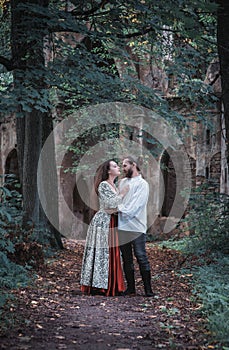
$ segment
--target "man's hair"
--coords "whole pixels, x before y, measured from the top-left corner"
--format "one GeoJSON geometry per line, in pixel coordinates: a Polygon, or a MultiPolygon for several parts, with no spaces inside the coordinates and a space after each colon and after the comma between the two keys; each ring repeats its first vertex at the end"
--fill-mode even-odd
{"type": "Polygon", "coordinates": [[[126,158],[131,165],[134,163],[136,164],[136,168],[138,172],[141,172],[140,166],[140,162],[138,158],[138,160],[134,159],[132,156],[128,156],[124,158],[125,160],[126,158]]]}
{"type": "Polygon", "coordinates": [[[128,160],[128,162],[132,165],[134,163],[136,164],[136,168],[137,170],[141,175],[144,180],[145,178],[145,177],[141,169],[141,165],[143,164],[143,160],[142,157],[138,157],[138,159],[136,159],[132,156],[127,156],[122,159],[124,159],[128,160]]]}

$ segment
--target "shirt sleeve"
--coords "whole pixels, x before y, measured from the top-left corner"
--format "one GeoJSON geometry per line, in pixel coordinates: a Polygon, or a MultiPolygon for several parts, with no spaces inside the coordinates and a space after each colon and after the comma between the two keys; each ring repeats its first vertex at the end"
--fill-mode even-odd
{"type": "Polygon", "coordinates": [[[122,203],[118,205],[118,210],[124,215],[131,217],[135,217],[138,212],[147,204],[149,193],[149,187],[147,182],[141,182],[141,183],[137,185],[135,191],[130,200],[126,203],[122,203]]]}
{"type": "Polygon", "coordinates": [[[99,196],[103,202],[105,206],[106,210],[107,209],[117,208],[120,203],[122,202],[122,198],[118,194],[114,193],[108,184],[101,182],[98,188],[99,196]]]}

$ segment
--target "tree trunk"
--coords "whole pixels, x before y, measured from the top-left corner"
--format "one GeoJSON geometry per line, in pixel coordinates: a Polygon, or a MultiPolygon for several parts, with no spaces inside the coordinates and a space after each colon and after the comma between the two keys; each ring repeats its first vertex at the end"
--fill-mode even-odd
{"type": "MultiPolygon", "coordinates": [[[[48,0],[11,0],[12,21],[11,30],[12,59],[15,67],[18,67],[14,71],[14,89],[19,105],[16,125],[18,148],[18,154],[20,178],[22,186],[24,218],[24,223],[25,227],[32,225],[36,229],[42,230],[43,234],[48,233],[50,246],[63,248],[59,232],[49,222],[41,206],[38,193],[37,182],[37,170],[40,153],[43,145],[47,137],[53,130],[52,117],[50,113],[42,110],[37,103],[37,94],[43,95],[46,88],[45,79],[44,38],[47,34],[46,27],[44,20],[40,22],[38,17],[34,18],[33,13],[26,9],[19,6],[36,4],[44,7],[48,6],[48,0]]],[[[53,148],[49,153],[49,166],[53,174],[52,179],[55,183],[56,192],[51,194],[48,188],[46,190],[48,196],[52,196],[53,200],[53,213],[58,216],[57,177],[56,173],[54,143],[53,148]]],[[[41,176],[45,176],[45,167],[43,167],[43,172],[41,176]]]]}
{"type": "Polygon", "coordinates": [[[218,10],[217,36],[218,50],[220,65],[221,76],[222,84],[222,100],[224,107],[224,113],[226,133],[227,161],[229,167],[229,0],[218,0],[219,7],[218,10]]]}

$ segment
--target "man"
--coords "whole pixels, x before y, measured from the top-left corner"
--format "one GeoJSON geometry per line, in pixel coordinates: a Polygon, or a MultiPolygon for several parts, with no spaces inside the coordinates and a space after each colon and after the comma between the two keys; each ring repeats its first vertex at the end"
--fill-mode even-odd
{"type": "Polygon", "coordinates": [[[123,262],[123,267],[127,283],[127,288],[124,294],[127,295],[135,295],[135,279],[134,274],[133,251],[139,265],[140,271],[144,285],[145,293],[146,296],[150,297],[154,295],[151,288],[151,276],[150,267],[147,256],[145,246],[146,240],[147,218],[147,204],[149,193],[149,186],[140,173],[140,169],[137,163],[132,157],[128,157],[123,160],[123,170],[126,176],[120,183],[120,191],[124,186],[129,185],[129,190],[122,202],[118,207],[118,219],[119,241],[123,262]]]}

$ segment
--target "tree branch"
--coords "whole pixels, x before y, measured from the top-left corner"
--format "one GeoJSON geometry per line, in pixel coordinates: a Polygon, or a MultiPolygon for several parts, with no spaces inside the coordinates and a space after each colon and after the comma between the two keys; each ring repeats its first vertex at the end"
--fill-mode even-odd
{"type": "Polygon", "coordinates": [[[15,68],[13,63],[12,60],[10,60],[2,56],[0,56],[0,64],[4,66],[8,71],[11,71],[15,68]]]}
{"type": "Polygon", "coordinates": [[[150,26],[151,27],[144,28],[141,30],[133,33],[125,34],[118,34],[117,37],[120,38],[126,39],[130,38],[137,37],[144,35],[152,31],[154,31],[154,29],[150,26]]]}
{"type": "Polygon", "coordinates": [[[215,77],[209,84],[211,86],[217,81],[220,76],[220,75],[218,72],[215,77]]]}
{"type": "MultiPolygon", "coordinates": [[[[101,8],[103,8],[105,4],[109,3],[110,2],[106,0],[102,0],[100,3],[90,9],[91,10],[85,11],[76,11],[75,9],[70,12],[76,16],[82,16],[87,17],[93,14],[101,8]]],[[[74,4],[74,1],[71,2],[74,4]]]]}
{"type": "Polygon", "coordinates": [[[13,59],[8,59],[2,56],[0,56],[0,64],[2,64],[7,70],[8,71],[12,71],[16,69],[24,70],[28,68],[28,66],[24,64],[24,65],[22,64],[18,65],[20,64],[15,64],[13,59]]]}

